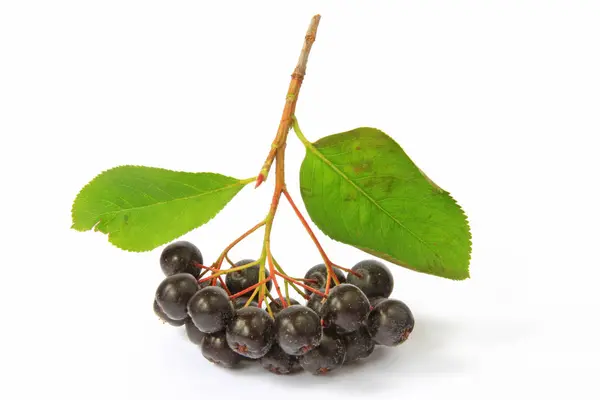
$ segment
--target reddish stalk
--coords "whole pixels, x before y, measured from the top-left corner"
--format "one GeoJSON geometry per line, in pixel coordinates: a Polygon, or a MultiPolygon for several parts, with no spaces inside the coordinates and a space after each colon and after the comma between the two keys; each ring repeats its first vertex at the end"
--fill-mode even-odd
{"type": "Polygon", "coordinates": [[[250,287],[230,296],[231,301],[232,300],[241,296],[253,290],[262,285],[267,283],[272,278],[270,277],[269,277],[255,284],[250,287]]]}
{"type": "Polygon", "coordinates": [[[282,294],[278,283],[276,278],[275,277],[275,273],[276,273],[273,261],[272,255],[269,248],[268,248],[267,252],[267,256],[269,267],[270,276],[274,277],[273,279],[273,283],[275,287],[277,293],[284,309],[285,308],[287,307],[287,303],[282,294]]]}
{"type": "Polygon", "coordinates": [[[213,265],[215,266],[215,269],[219,270],[223,261],[227,256],[229,251],[244,239],[261,227],[267,223],[263,220],[247,231],[239,237],[226,247],[217,260],[213,265]]]}
{"type": "MultiPolygon", "coordinates": [[[[245,267],[230,268],[226,271],[220,271],[222,264],[225,259],[229,262],[228,252],[236,245],[260,227],[265,225],[265,230],[262,255],[259,264],[259,278],[260,282],[241,292],[237,293],[230,298],[234,299],[258,287],[258,303],[260,307],[266,295],[266,283],[271,279],[283,306],[288,306],[276,278],[277,274],[292,283],[295,290],[301,293],[295,285],[299,286],[324,297],[324,294],[301,282],[276,271],[274,262],[270,247],[270,239],[273,222],[282,194],[287,192],[285,188],[285,178],[284,161],[287,136],[292,126],[294,113],[300,90],[306,71],[309,53],[315,40],[320,19],[320,15],[315,15],[312,19],[304,39],[302,50],[296,66],[292,74],[286,97],[282,116],[268,155],[256,179],[256,187],[266,180],[272,165],[275,161],[276,176],[274,191],[269,211],[265,219],[246,232],[228,246],[221,254],[213,265],[211,277],[199,280],[200,283],[212,279],[214,284],[219,276],[245,267]],[[270,277],[265,278],[265,267],[268,262],[270,277]]],[[[328,259],[328,275],[331,275],[331,263],[328,259]]],[[[317,242],[320,252],[324,253],[317,242]]]]}
{"type": "Polygon", "coordinates": [[[316,279],[298,278],[293,278],[295,283],[297,281],[311,283],[317,283],[317,281],[316,279]]]}
{"type": "Polygon", "coordinates": [[[330,281],[333,277],[334,282],[338,285],[340,284],[339,280],[334,272],[332,268],[333,263],[331,261],[328,257],[321,245],[316,236],[299,210],[288,191],[284,187],[283,193],[307,232],[313,241],[325,263],[327,270],[327,278],[326,293],[329,293],[330,281]]]}
{"type": "Polygon", "coordinates": [[[322,292],[300,282],[295,280],[295,279],[288,276],[277,271],[275,273],[276,275],[281,277],[284,279],[294,283],[295,284],[310,291],[311,292],[323,297],[326,295],[322,292]]]}
{"type": "MultiPolygon", "coordinates": [[[[345,268],[333,263],[329,258],[320,244],[314,233],[306,220],[296,205],[288,191],[284,188],[283,193],[284,195],[293,209],[296,215],[313,241],[325,263],[328,268],[333,267],[339,268],[341,270],[359,277],[361,275],[349,269],[345,268]]],[[[336,284],[339,284],[339,281],[334,273],[333,275],[333,279],[336,284]]]]}
{"type": "Polygon", "coordinates": [[[259,288],[255,288],[252,294],[248,299],[244,305],[244,307],[248,307],[254,298],[255,298],[259,291],[259,288]]]}
{"type": "Polygon", "coordinates": [[[208,270],[203,270],[205,271],[201,272],[198,278],[199,279],[200,279],[208,272],[210,271],[208,270]]]}
{"type": "Polygon", "coordinates": [[[218,279],[222,286],[222,287],[226,292],[230,297],[231,295],[231,293],[227,287],[223,279],[222,280],[222,276],[218,276],[218,279]]]}
{"type": "Polygon", "coordinates": [[[343,271],[351,274],[360,278],[362,278],[362,275],[350,269],[342,267],[336,264],[333,264],[332,262],[332,266],[339,269],[343,271]]]}
{"type": "MultiPolygon", "coordinates": [[[[197,268],[207,270],[212,270],[212,268],[207,266],[205,266],[201,264],[194,261],[193,262],[194,266],[197,268]]],[[[203,273],[206,272],[205,270],[203,273]]]]}
{"type": "Polygon", "coordinates": [[[244,265],[233,268],[230,268],[226,270],[222,271],[218,269],[214,268],[211,269],[212,273],[211,275],[205,278],[201,279],[198,280],[198,283],[202,283],[212,279],[216,281],[216,280],[219,276],[234,272],[243,270],[248,268],[252,266],[252,265],[256,265],[256,262],[252,262],[244,265]]]}

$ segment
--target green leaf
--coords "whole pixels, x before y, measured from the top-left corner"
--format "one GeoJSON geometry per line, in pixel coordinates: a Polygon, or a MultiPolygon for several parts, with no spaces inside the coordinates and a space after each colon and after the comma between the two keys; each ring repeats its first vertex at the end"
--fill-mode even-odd
{"type": "Polygon", "coordinates": [[[148,251],[168,242],[211,220],[245,185],[255,179],[240,180],[215,173],[198,173],[178,172],[157,168],[126,165],[107,170],[96,177],[82,189],[75,199],[72,209],[73,230],[84,231],[92,229],[108,234],[110,242],[121,249],[133,251],[148,251]]]}
{"type": "Polygon", "coordinates": [[[466,217],[462,210],[447,192],[437,186],[415,165],[397,143],[383,132],[373,128],[361,128],[325,137],[312,144],[305,139],[296,123],[294,127],[307,149],[300,173],[300,183],[302,196],[311,219],[329,237],[391,262],[420,272],[457,280],[468,279],[471,247],[471,235],[466,217]]]}

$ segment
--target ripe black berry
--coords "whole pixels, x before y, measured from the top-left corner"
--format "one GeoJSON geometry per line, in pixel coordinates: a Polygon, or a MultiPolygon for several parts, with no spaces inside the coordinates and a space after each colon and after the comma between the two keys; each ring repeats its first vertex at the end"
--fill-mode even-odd
{"type": "MultiPolygon", "coordinates": [[[[236,310],[241,308],[245,305],[249,298],[249,296],[241,296],[232,300],[233,304],[233,305],[236,310]]],[[[256,300],[256,295],[255,297],[248,306],[253,306],[258,307],[258,303],[256,300]]]]}
{"type": "MultiPolygon", "coordinates": [[[[312,279],[317,281],[316,283],[312,282],[306,282],[306,285],[311,287],[317,290],[321,290],[325,288],[327,279],[327,269],[325,264],[318,264],[311,268],[307,271],[304,277],[306,279],[312,279]]],[[[335,274],[340,282],[341,283],[346,283],[346,278],[342,271],[337,268],[332,268],[335,274]]],[[[332,277],[330,286],[332,287],[336,285],[336,284],[332,277]]],[[[310,295],[312,292],[305,288],[306,294],[310,295]]]]}
{"type": "Polygon", "coordinates": [[[179,273],[189,273],[198,278],[201,270],[193,264],[196,263],[203,264],[203,259],[202,255],[197,247],[191,243],[186,241],[178,241],[172,243],[165,247],[160,256],[160,262],[161,268],[166,277],[179,273]]]}
{"type": "Polygon", "coordinates": [[[156,291],[156,295],[155,299],[160,307],[169,318],[177,320],[181,320],[187,318],[187,304],[190,298],[198,291],[199,287],[196,279],[193,275],[186,273],[179,273],[167,277],[160,283],[156,291]]]}
{"type": "Polygon", "coordinates": [[[323,297],[320,296],[316,294],[311,295],[311,296],[307,302],[306,306],[313,310],[314,311],[321,317],[322,315],[323,297]]]}
{"type": "Polygon", "coordinates": [[[299,365],[298,358],[288,354],[283,351],[280,346],[274,343],[268,353],[260,359],[261,365],[266,369],[275,374],[288,374],[298,369],[299,365]]]}
{"type": "Polygon", "coordinates": [[[182,326],[186,321],[185,319],[181,320],[175,320],[168,317],[160,307],[157,302],[158,301],[154,300],[153,309],[156,315],[164,322],[169,324],[173,326],[182,326]]]}
{"type": "Polygon", "coordinates": [[[341,339],[335,336],[325,335],[322,338],[319,346],[299,358],[300,364],[304,370],[314,375],[322,375],[339,367],[343,364],[346,356],[346,349],[341,339]]]}
{"type": "MultiPolygon", "coordinates": [[[[280,298],[277,298],[269,303],[269,306],[273,314],[273,315],[277,315],[283,308],[282,302],[280,298]]],[[[289,303],[286,298],[285,300],[286,304],[288,307],[292,305],[299,305],[300,303],[296,300],[292,298],[291,297],[289,303]]]]}
{"type": "Polygon", "coordinates": [[[274,320],[265,310],[257,307],[246,307],[236,311],[233,319],[227,327],[226,332],[227,342],[230,348],[237,353],[249,358],[257,359],[265,355],[270,349],[274,341],[274,320]]]}
{"type": "Polygon", "coordinates": [[[363,292],[355,286],[350,284],[342,284],[331,289],[328,297],[322,308],[322,316],[325,328],[333,324],[343,332],[352,332],[358,329],[366,319],[370,309],[369,301],[363,292]]]}
{"type": "MultiPolygon", "coordinates": [[[[259,282],[259,265],[254,265],[254,266],[238,271],[232,272],[227,274],[225,283],[232,294],[237,293],[254,285],[259,282]]],[[[254,260],[249,259],[245,259],[234,263],[236,267],[242,266],[254,262],[254,260]]],[[[269,280],[266,285],[267,287],[267,291],[270,291],[273,283],[269,280]]],[[[269,273],[268,269],[265,269],[265,278],[269,277],[269,273]]]]}
{"type": "Polygon", "coordinates": [[[406,304],[398,300],[392,299],[388,299],[375,306],[369,315],[367,322],[367,327],[374,341],[378,344],[389,346],[395,346],[400,344],[407,340],[414,327],[414,318],[411,311],[406,304]]]}
{"type": "Polygon", "coordinates": [[[386,297],[376,296],[374,297],[368,297],[369,302],[372,308],[374,307],[381,302],[388,299],[386,297]]]}
{"type": "MultiPolygon", "coordinates": [[[[212,286],[212,280],[209,280],[199,283],[199,287],[202,288],[212,286]]],[[[221,281],[217,279],[216,282],[216,284],[214,286],[218,287],[222,287],[221,281]]]]}
{"type": "Polygon", "coordinates": [[[365,260],[356,264],[351,270],[361,275],[359,277],[348,272],[347,282],[356,286],[364,292],[367,297],[372,297],[379,296],[388,298],[392,292],[394,284],[392,274],[386,265],[376,260],[365,260]]]}
{"type": "Polygon", "coordinates": [[[238,354],[232,351],[227,344],[225,332],[224,331],[206,335],[201,345],[201,349],[203,356],[211,362],[221,366],[230,368],[233,367],[241,361],[242,357],[238,354]]]}
{"type": "Polygon", "coordinates": [[[199,345],[201,345],[202,341],[206,335],[206,334],[202,332],[196,327],[191,319],[187,319],[185,323],[185,329],[187,336],[192,343],[199,345]]]}
{"type": "Polygon", "coordinates": [[[322,335],[322,329],[319,316],[314,311],[307,307],[299,305],[295,305],[286,308],[280,311],[275,318],[275,337],[283,351],[289,354],[298,356],[305,354],[317,346],[320,342],[322,335]]]}
{"type": "Polygon", "coordinates": [[[358,330],[342,336],[341,337],[344,342],[346,349],[346,358],[344,363],[347,364],[355,361],[359,359],[368,357],[374,350],[375,344],[365,326],[361,326],[358,330]]]}
{"type": "Polygon", "coordinates": [[[213,286],[209,286],[198,291],[190,300],[187,306],[190,317],[198,329],[206,333],[213,333],[223,330],[231,320],[234,314],[234,308],[225,290],[219,287],[213,286]]]}

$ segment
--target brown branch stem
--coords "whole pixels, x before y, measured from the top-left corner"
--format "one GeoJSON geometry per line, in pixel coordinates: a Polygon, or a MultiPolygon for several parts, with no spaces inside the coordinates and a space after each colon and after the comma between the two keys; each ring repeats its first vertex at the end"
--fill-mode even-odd
{"type": "Polygon", "coordinates": [[[288,89],[284,108],[276,136],[273,142],[269,153],[257,178],[256,187],[266,180],[272,164],[277,156],[283,153],[287,136],[292,124],[292,115],[294,114],[300,90],[306,71],[308,59],[313,44],[316,39],[316,35],[320,19],[320,15],[315,15],[312,19],[306,34],[302,50],[301,52],[288,89]]]}

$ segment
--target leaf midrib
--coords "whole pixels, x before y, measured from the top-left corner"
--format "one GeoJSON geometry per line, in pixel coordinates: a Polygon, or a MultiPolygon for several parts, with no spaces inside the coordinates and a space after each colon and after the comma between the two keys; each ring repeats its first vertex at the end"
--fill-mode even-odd
{"type": "Polygon", "coordinates": [[[147,205],[129,208],[123,208],[117,211],[109,211],[97,214],[97,218],[107,215],[112,214],[118,214],[124,212],[128,212],[162,205],[183,200],[188,200],[201,197],[207,195],[217,193],[229,189],[233,188],[238,185],[244,186],[254,180],[254,178],[250,178],[252,179],[240,180],[233,184],[217,189],[193,195],[184,197],[176,198],[147,205]]]}
{"type": "Polygon", "coordinates": [[[438,260],[442,261],[442,260],[438,253],[433,250],[426,242],[410,229],[392,215],[372,198],[363,188],[359,186],[353,181],[330,161],[310,142],[304,142],[305,146],[311,151],[334,171],[340,175],[344,179],[355,188],[373,204],[391,219],[408,232],[420,242],[429,250],[433,253],[438,260]]]}

